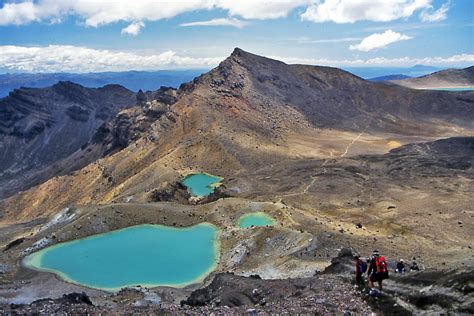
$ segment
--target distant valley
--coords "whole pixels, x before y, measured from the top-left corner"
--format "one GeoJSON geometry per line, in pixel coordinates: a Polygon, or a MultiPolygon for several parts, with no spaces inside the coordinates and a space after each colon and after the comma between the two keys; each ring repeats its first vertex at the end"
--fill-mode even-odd
{"type": "Polygon", "coordinates": [[[33,74],[25,73],[20,73],[0,74],[0,98],[8,95],[8,93],[20,87],[43,88],[53,85],[60,81],[70,81],[81,85],[85,87],[96,88],[109,84],[119,84],[130,90],[137,92],[141,89],[145,91],[150,90],[156,90],[163,86],[172,87],[176,88],[183,83],[191,80],[207,70],[164,70],[160,71],[139,71],[117,72],[89,73],[78,74],[70,73],[37,73],[33,74]]]}

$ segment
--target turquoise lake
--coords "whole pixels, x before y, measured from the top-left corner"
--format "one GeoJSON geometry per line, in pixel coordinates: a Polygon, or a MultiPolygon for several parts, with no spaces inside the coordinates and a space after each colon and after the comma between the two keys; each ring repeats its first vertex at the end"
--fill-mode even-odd
{"type": "Polygon", "coordinates": [[[219,185],[223,178],[204,173],[198,173],[196,174],[192,174],[185,177],[181,182],[185,186],[187,187],[189,192],[192,196],[199,197],[207,196],[213,192],[215,188],[219,185]]]}
{"type": "Polygon", "coordinates": [[[240,228],[248,228],[252,226],[259,227],[267,226],[267,225],[271,226],[276,222],[273,218],[262,212],[255,212],[257,213],[252,213],[246,214],[240,217],[238,221],[238,224],[240,228]]]}
{"type": "Polygon", "coordinates": [[[26,257],[23,262],[27,267],[42,271],[46,271],[55,273],[67,281],[89,287],[111,291],[116,291],[123,287],[139,285],[147,287],[160,286],[167,286],[180,287],[201,281],[207,275],[217,266],[219,256],[218,229],[210,224],[205,223],[186,228],[175,228],[158,225],[140,225],[55,245],[36,252],[26,257]]]}

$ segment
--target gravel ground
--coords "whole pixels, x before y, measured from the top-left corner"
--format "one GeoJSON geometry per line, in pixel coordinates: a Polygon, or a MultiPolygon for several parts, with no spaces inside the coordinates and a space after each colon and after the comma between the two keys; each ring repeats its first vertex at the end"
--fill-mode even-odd
{"type": "Polygon", "coordinates": [[[216,315],[239,314],[257,314],[261,315],[270,314],[342,314],[347,313],[368,314],[373,312],[359,292],[337,275],[323,275],[302,279],[268,280],[236,276],[232,274],[219,274],[208,287],[194,292],[190,297],[195,299],[187,304],[205,304],[201,306],[192,306],[185,304],[155,304],[147,306],[137,306],[139,301],[127,300],[122,298],[118,300],[111,297],[111,301],[117,301],[116,306],[94,306],[79,296],[53,300],[41,300],[28,305],[6,305],[0,306],[0,314],[5,315],[30,314],[36,313],[45,314],[128,314],[132,313],[145,314],[180,314],[193,315],[212,314],[216,315]]]}

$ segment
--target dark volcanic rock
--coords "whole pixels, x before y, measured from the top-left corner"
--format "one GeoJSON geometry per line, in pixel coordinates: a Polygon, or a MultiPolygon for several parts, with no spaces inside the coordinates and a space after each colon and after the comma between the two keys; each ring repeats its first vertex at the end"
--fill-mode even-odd
{"type": "Polygon", "coordinates": [[[356,131],[379,131],[409,134],[432,133],[441,127],[432,125],[434,120],[440,120],[452,124],[456,124],[474,129],[474,107],[469,105],[474,99],[474,92],[462,92],[463,100],[459,100],[460,93],[441,91],[415,90],[394,85],[367,81],[338,68],[302,65],[288,65],[282,62],[252,54],[236,48],[230,57],[223,61],[216,69],[194,80],[190,87],[181,87],[187,93],[193,90],[192,85],[206,84],[222,96],[231,97],[246,101],[258,110],[266,111],[268,115],[276,115],[280,110],[288,115],[290,108],[303,114],[312,125],[319,128],[332,128],[356,131]]]}
{"type": "Polygon", "coordinates": [[[85,292],[81,292],[83,293],[71,293],[63,295],[62,300],[70,303],[81,304],[93,305],[92,302],[85,292]]]}
{"type": "Polygon", "coordinates": [[[102,126],[99,127],[91,142],[93,144],[99,144],[102,148],[104,155],[112,154],[128,146],[131,142],[135,141],[141,137],[148,135],[148,139],[152,141],[157,141],[157,137],[150,133],[152,124],[165,115],[168,123],[173,123],[173,115],[166,116],[170,111],[170,107],[176,100],[176,88],[161,87],[160,90],[143,92],[137,98],[138,103],[136,106],[123,110],[117,114],[114,120],[105,122],[102,126]]]}
{"type": "Polygon", "coordinates": [[[144,92],[140,89],[137,93],[136,97],[138,105],[139,104],[144,104],[146,101],[146,96],[144,92]]]}
{"type": "Polygon", "coordinates": [[[474,293],[473,289],[474,279],[474,271],[471,267],[467,269],[439,270],[431,270],[407,273],[403,275],[392,274],[390,279],[385,287],[384,296],[377,299],[369,299],[369,303],[376,309],[383,311],[385,313],[391,313],[396,302],[395,298],[404,302],[404,306],[409,308],[414,314],[436,314],[440,313],[444,314],[448,313],[458,314],[462,313],[471,314],[474,312],[474,293]]]}
{"type": "Polygon", "coordinates": [[[228,190],[224,184],[221,184],[219,187],[215,188],[213,192],[199,201],[198,204],[203,204],[212,202],[222,198],[224,198],[236,196],[233,191],[228,190]]]}
{"type": "Polygon", "coordinates": [[[458,156],[466,156],[466,157],[474,155],[474,137],[453,137],[451,138],[443,139],[432,142],[427,143],[415,144],[410,144],[391,150],[390,153],[394,155],[406,156],[424,154],[428,155],[445,156],[455,157],[458,156]]]}
{"type": "MultiPolygon", "coordinates": [[[[52,87],[40,89],[28,88],[23,88],[15,90],[7,97],[0,100],[0,146],[2,152],[0,162],[0,198],[4,197],[37,184],[57,174],[50,170],[46,171],[43,169],[50,167],[55,163],[77,151],[91,140],[99,127],[106,121],[114,117],[118,111],[135,104],[135,93],[117,85],[110,85],[95,89],[83,87],[71,82],[60,82],[52,87]]],[[[63,174],[71,170],[62,170],[63,174]]]]}
{"type": "Polygon", "coordinates": [[[155,189],[151,192],[150,197],[151,201],[155,202],[164,201],[172,201],[177,202],[183,204],[204,204],[212,202],[218,200],[218,199],[232,196],[232,194],[227,190],[225,186],[221,184],[220,186],[215,189],[212,193],[205,197],[198,199],[193,198],[189,193],[186,187],[179,181],[175,183],[166,184],[164,187],[155,189]]]}
{"type": "Polygon", "coordinates": [[[391,150],[388,154],[382,155],[359,156],[357,159],[369,162],[374,165],[382,163],[384,167],[385,172],[395,178],[402,178],[410,175],[425,176],[450,177],[458,173],[467,174],[470,178],[474,170],[474,137],[452,137],[454,138],[443,139],[432,142],[410,144],[391,150]]]}
{"type": "Polygon", "coordinates": [[[22,237],[14,240],[6,245],[4,250],[3,251],[5,252],[23,243],[25,239],[26,238],[22,237]]]}
{"type": "Polygon", "coordinates": [[[333,313],[340,313],[347,311],[358,313],[366,313],[370,310],[363,306],[361,297],[353,290],[351,284],[344,284],[340,278],[332,275],[301,279],[267,280],[238,276],[231,273],[221,273],[216,275],[210,285],[192,292],[189,297],[181,302],[181,306],[219,307],[234,308],[238,307],[255,308],[256,312],[263,311],[269,314],[290,311],[295,314],[304,313],[322,314],[333,313]],[[342,302],[345,295],[346,303],[342,302]],[[346,298],[351,297],[350,303],[346,298]]]}
{"type": "Polygon", "coordinates": [[[76,105],[69,107],[66,109],[66,113],[71,119],[82,122],[86,122],[88,121],[90,112],[86,109],[79,106],[74,106],[76,105]]]}
{"type": "Polygon", "coordinates": [[[179,182],[172,184],[168,184],[161,188],[156,189],[152,191],[150,195],[151,201],[155,202],[166,201],[175,201],[184,204],[188,204],[189,199],[191,196],[184,185],[179,182]]]}
{"type": "Polygon", "coordinates": [[[170,105],[174,104],[177,100],[178,94],[177,96],[177,91],[175,88],[162,86],[160,89],[153,91],[147,91],[145,97],[147,101],[155,101],[166,104],[166,105],[170,105]]]}
{"type": "Polygon", "coordinates": [[[331,265],[330,265],[322,272],[325,274],[345,273],[352,270],[352,269],[354,265],[354,259],[355,253],[352,249],[348,248],[344,248],[337,254],[339,255],[331,260],[331,265]]]}

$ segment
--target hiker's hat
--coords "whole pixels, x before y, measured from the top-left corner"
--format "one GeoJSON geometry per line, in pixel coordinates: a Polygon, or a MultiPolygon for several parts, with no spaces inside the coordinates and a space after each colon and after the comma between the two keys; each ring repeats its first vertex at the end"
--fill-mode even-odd
{"type": "Polygon", "coordinates": [[[379,255],[379,251],[378,250],[374,250],[373,253],[374,256],[378,256],[379,255]]]}

